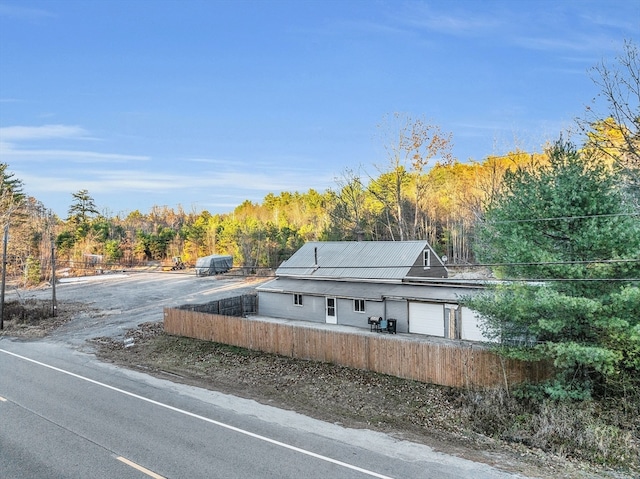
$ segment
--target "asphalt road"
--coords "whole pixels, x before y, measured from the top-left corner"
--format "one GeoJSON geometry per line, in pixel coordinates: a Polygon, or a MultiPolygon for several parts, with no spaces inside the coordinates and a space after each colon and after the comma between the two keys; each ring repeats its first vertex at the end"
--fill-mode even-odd
{"type": "MultiPolygon", "coordinates": [[[[454,478],[495,479],[522,477],[500,471],[486,465],[435,452],[426,446],[399,440],[377,432],[349,429],[243,399],[155,378],[98,361],[88,348],[77,347],[86,339],[101,335],[116,335],[144,321],[161,319],[163,305],[181,304],[237,294],[245,285],[236,281],[161,275],[149,275],[60,285],[57,297],[77,300],[81,297],[106,313],[96,319],[78,318],[50,337],[36,341],[16,341],[6,337],[0,338],[0,479],[127,478],[310,478],[454,478]]],[[[28,293],[46,296],[47,290],[28,293]]]]}
{"type": "Polygon", "coordinates": [[[3,479],[47,478],[135,478],[154,477],[177,478],[346,478],[501,478],[516,477],[483,465],[434,452],[428,447],[394,439],[379,433],[347,429],[253,402],[166,381],[98,362],[89,355],[49,342],[13,342],[3,338],[0,342],[0,475],[3,479]]]}

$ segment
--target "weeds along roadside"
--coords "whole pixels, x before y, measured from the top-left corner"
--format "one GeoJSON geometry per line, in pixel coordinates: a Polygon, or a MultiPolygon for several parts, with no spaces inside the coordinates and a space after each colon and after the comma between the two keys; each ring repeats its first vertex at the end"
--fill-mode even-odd
{"type": "Polygon", "coordinates": [[[508,396],[503,389],[495,390],[468,391],[461,395],[460,407],[464,417],[463,423],[475,432],[512,443],[517,443],[553,454],[612,468],[622,468],[640,472],[640,398],[636,393],[635,397],[579,401],[532,400],[508,396]]]}

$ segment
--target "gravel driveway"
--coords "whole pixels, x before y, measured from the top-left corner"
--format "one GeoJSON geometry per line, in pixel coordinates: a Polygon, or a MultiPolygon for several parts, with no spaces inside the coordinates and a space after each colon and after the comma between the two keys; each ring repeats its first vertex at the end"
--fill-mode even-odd
{"type": "MultiPolygon", "coordinates": [[[[61,279],[55,290],[58,307],[61,312],[68,308],[73,309],[73,319],[51,333],[48,339],[61,341],[80,348],[87,346],[87,340],[97,337],[122,338],[127,330],[135,328],[142,323],[163,321],[163,308],[188,304],[199,304],[252,292],[257,285],[267,280],[221,277],[197,277],[191,272],[160,273],[156,272],[136,272],[134,273],[115,273],[77,278],[61,279]]],[[[5,296],[7,302],[18,299],[25,301],[32,299],[43,300],[52,299],[52,288],[48,286],[42,288],[18,291],[14,288],[7,288],[5,296]]]]}

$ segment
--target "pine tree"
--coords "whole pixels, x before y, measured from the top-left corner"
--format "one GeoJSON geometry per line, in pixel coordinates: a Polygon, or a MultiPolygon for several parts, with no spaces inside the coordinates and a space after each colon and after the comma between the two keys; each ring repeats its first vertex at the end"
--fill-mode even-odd
{"type": "Polygon", "coordinates": [[[613,387],[638,388],[640,375],[640,224],[638,213],[626,203],[616,175],[596,158],[577,151],[575,147],[561,139],[549,150],[549,163],[534,169],[520,168],[506,175],[504,189],[479,226],[476,254],[480,261],[496,265],[496,276],[511,281],[490,288],[486,294],[469,300],[468,305],[483,315],[487,334],[502,341],[504,354],[524,359],[546,359],[553,362],[557,375],[545,387],[546,393],[557,398],[585,398],[613,387]]]}

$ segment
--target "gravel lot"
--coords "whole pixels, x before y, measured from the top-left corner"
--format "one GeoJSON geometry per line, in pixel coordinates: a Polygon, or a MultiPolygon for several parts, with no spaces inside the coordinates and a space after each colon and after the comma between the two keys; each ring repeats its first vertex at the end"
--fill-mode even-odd
{"type": "MultiPolygon", "coordinates": [[[[226,297],[232,297],[252,291],[260,281],[247,281],[241,278],[196,277],[194,273],[181,271],[168,273],[148,272],[122,273],[113,273],[77,278],[63,278],[56,286],[55,291],[59,315],[66,319],[64,324],[49,333],[49,339],[66,342],[80,348],[88,347],[87,340],[98,337],[123,338],[127,330],[135,328],[142,323],[163,321],[163,308],[185,304],[199,304],[226,297]]],[[[52,301],[52,287],[46,287],[24,290],[8,287],[4,296],[7,302],[18,300],[24,302],[36,300],[43,301],[52,301]]]]}

